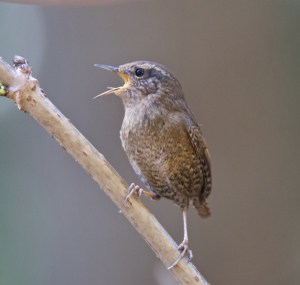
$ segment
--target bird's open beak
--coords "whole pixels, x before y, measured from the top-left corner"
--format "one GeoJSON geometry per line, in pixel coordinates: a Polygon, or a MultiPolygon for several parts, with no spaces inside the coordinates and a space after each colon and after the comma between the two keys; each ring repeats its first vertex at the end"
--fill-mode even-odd
{"type": "Polygon", "coordinates": [[[108,90],[94,97],[93,99],[95,99],[102,96],[107,95],[114,93],[119,90],[129,81],[129,77],[126,74],[119,72],[119,68],[117,67],[105,65],[99,64],[95,64],[94,66],[98,67],[111,71],[115,73],[119,76],[124,80],[124,85],[119,87],[106,87],[110,90],[108,90]]]}

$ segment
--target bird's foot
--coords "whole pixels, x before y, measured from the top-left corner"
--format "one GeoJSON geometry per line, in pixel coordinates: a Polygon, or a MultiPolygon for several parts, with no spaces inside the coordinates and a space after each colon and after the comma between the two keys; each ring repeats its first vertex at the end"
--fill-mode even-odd
{"type": "Polygon", "coordinates": [[[159,200],[160,198],[160,196],[154,193],[153,193],[146,191],[140,187],[140,186],[133,183],[129,186],[129,192],[125,198],[124,203],[126,204],[131,196],[132,194],[136,193],[138,196],[139,197],[143,195],[155,200],[159,200]]]}
{"type": "Polygon", "coordinates": [[[188,255],[188,263],[193,258],[193,254],[191,250],[189,249],[188,244],[188,240],[183,240],[181,244],[179,245],[177,249],[180,251],[180,255],[178,257],[167,269],[170,270],[176,266],[182,258],[184,258],[185,255],[188,255]]]}

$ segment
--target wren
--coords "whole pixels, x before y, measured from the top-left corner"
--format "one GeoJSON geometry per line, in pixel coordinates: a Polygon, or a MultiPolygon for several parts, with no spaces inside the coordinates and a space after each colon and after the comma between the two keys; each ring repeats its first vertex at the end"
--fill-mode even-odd
{"type": "Polygon", "coordinates": [[[190,200],[201,217],[206,217],[210,216],[210,210],[206,201],[212,189],[212,182],[210,156],[200,128],[185,100],[181,85],[174,75],[166,68],[160,64],[148,61],[137,61],[116,67],[97,64],[95,66],[112,71],[124,79],[124,86],[112,88],[96,97],[113,93],[121,98],[125,108],[125,113],[120,133],[122,145],[134,170],[146,187],[147,191],[132,183],[129,188],[129,193],[125,200],[127,201],[133,193],[142,194],[155,199],[162,197],[168,198],[180,207],[183,214],[184,237],[182,242],[178,247],[180,255],[168,269],[173,268],[187,253],[192,259],[192,253],[188,246],[187,219],[187,212],[190,200]]]}

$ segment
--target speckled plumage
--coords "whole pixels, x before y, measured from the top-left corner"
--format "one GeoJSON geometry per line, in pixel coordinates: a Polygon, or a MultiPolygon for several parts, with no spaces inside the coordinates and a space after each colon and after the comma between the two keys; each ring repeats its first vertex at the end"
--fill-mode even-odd
{"type": "Polygon", "coordinates": [[[185,101],[181,85],[173,75],[165,68],[159,64],[146,62],[133,62],[119,67],[120,72],[128,72],[134,79],[127,88],[117,93],[122,99],[125,107],[125,113],[120,133],[123,147],[135,171],[149,190],[163,197],[171,199],[183,209],[188,207],[190,199],[201,216],[209,216],[209,209],[205,201],[211,190],[211,183],[210,160],[207,148],[202,136],[201,131],[185,101]],[[146,75],[145,79],[134,78],[133,70],[138,67],[153,71],[151,77],[146,75]]]}
{"type": "MultiPolygon", "coordinates": [[[[134,170],[139,176],[150,192],[172,200],[179,206],[185,215],[191,200],[201,217],[208,217],[210,213],[206,200],[210,193],[212,185],[210,159],[208,151],[200,129],[186,103],[181,85],[172,73],[162,65],[146,61],[140,61],[122,65],[116,68],[98,65],[101,67],[112,70],[122,77],[125,82],[124,86],[115,88],[104,93],[105,94],[114,93],[122,99],[125,109],[125,113],[120,133],[123,147],[134,170]]],[[[187,233],[185,228],[185,237],[183,242],[179,247],[187,249],[187,233]]],[[[175,266],[179,260],[172,265],[175,266]]],[[[185,216],[184,222],[186,226],[185,216]]]]}

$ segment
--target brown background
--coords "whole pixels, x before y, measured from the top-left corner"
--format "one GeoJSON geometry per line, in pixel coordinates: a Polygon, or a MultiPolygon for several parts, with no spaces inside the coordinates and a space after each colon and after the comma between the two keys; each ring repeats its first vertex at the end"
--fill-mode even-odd
{"type": "MultiPolygon", "coordinates": [[[[94,101],[90,98],[105,90],[106,86],[117,86],[121,82],[115,75],[92,67],[94,63],[117,65],[134,60],[147,59],[163,63],[174,71],[184,87],[187,100],[203,129],[212,156],[213,176],[213,193],[209,200],[214,214],[209,220],[201,220],[191,208],[189,215],[190,244],[195,256],[193,260],[211,284],[249,285],[256,284],[300,284],[300,213],[299,174],[300,114],[299,48],[300,6],[299,1],[260,1],[154,1],[86,7],[46,7],[0,4],[0,30],[1,38],[0,55],[9,61],[15,53],[25,56],[31,62],[34,72],[48,96],[61,110],[105,156],[128,182],[138,182],[121,147],[119,133],[123,112],[121,101],[114,95],[94,101]]],[[[61,284],[65,285],[124,284],[175,284],[145,243],[113,204],[88,176],[35,121],[21,112],[8,100],[0,99],[0,284],[61,284]]],[[[182,238],[182,224],[180,210],[167,200],[157,202],[144,200],[149,207],[178,243],[182,238]]]]}

